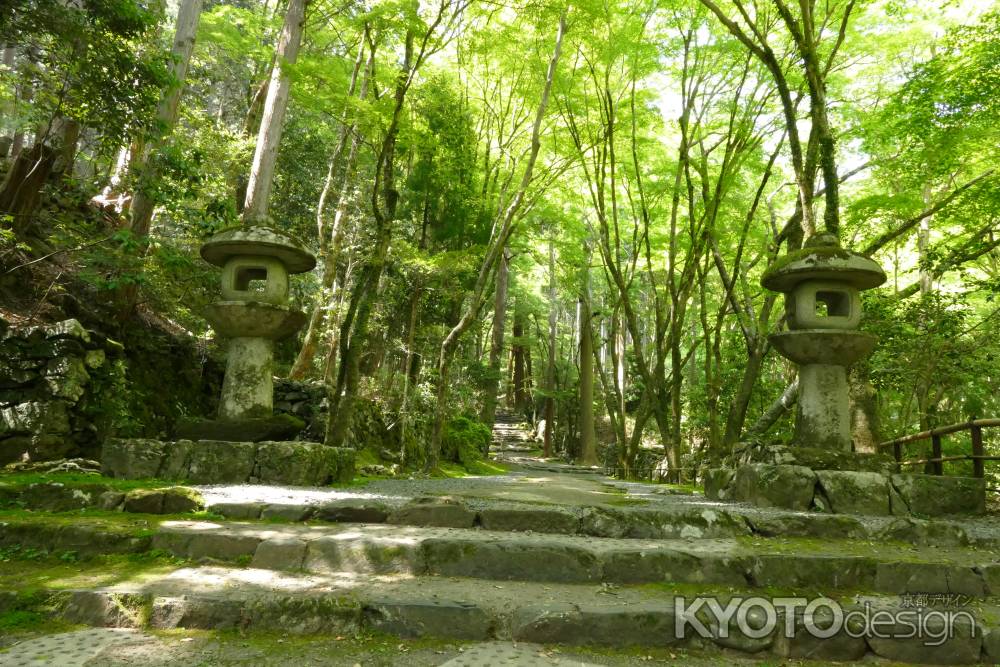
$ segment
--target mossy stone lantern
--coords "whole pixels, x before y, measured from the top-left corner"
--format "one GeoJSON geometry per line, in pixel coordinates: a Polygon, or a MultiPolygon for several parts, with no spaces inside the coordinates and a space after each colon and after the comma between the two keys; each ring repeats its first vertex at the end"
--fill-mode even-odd
{"type": "Polygon", "coordinates": [[[799,365],[799,394],[796,417],[795,444],[806,447],[821,447],[839,451],[851,451],[852,445],[847,368],[871,353],[876,342],[875,336],[857,331],[862,315],[860,291],[880,286],[887,278],[877,263],[865,256],[841,248],[835,236],[822,233],[810,238],[801,250],[789,254],[774,264],[762,277],[761,283],[766,289],[784,293],[786,320],[789,330],[771,335],[768,339],[779,353],[799,365]]]}
{"type": "Polygon", "coordinates": [[[231,339],[218,414],[219,420],[231,422],[266,419],[273,415],[273,342],[295,333],[306,321],[306,315],[288,305],[289,275],[313,270],[316,258],[293,238],[281,232],[263,227],[226,229],[210,238],[201,248],[202,259],[222,268],[222,300],[209,305],[205,317],[219,334],[231,339]]]}

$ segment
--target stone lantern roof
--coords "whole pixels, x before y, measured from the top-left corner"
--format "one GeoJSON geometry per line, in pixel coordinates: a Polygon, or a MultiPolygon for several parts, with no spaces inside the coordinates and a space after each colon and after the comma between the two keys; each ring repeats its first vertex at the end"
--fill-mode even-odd
{"type": "Polygon", "coordinates": [[[289,234],[271,228],[256,226],[252,227],[232,227],[215,234],[203,244],[200,251],[203,259],[212,264],[221,267],[231,258],[237,256],[260,256],[273,257],[282,263],[290,274],[301,273],[312,270],[316,264],[315,256],[306,249],[302,243],[289,234]]]}
{"type": "Polygon", "coordinates": [[[800,283],[807,280],[819,280],[844,283],[859,290],[871,289],[885,283],[887,276],[879,265],[868,257],[852,251],[841,248],[835,236],[831,234],[820,234],[812,237],[805,243],[802,249],[791,253],[777,260],[765,273],[761,279],[762,286],[772,291],[789,293],[800,283]]]}

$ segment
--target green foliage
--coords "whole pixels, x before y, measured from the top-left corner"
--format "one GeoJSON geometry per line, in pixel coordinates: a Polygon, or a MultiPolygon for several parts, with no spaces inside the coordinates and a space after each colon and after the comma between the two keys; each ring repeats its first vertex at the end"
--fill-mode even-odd
{"type": "Polygon", "coordinates": [[[149,125],[162,88],[169,80],[165,62],[157,51],[142,48],[142,44],[149,41],[161,17],[156,11],[133,0],[90,0],[80,5],[52,0],[15,0],[6,5],[0,23],[0,42],[32,45],[30,56],[22,65],[21,76],[29,78],[35,90],[32,121],[45,127],[57,115],[71,118],[88,127],[100,128],[102,139],[112,148],[149,125]]]}
{"type": "Polygon", "coordinates": [[[479,422],[464,416],[459,416],[448,421],[445,425],[442,440],[442,458],[459,463],[467,467],[484,458],[488,450],[492,437],[489,427],[479,422]]]}

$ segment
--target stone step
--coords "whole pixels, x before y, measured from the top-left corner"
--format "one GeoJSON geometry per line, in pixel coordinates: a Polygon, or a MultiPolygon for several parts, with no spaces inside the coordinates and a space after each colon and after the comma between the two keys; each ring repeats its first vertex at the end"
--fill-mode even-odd
{"type": "MultiPolygon", "coordinates": [[[[742,536],[902,541],[921,546],[998,546],[995,540],[976,535],[970,536],[961,524],[942,520],[924,520],[905,517],[862,517],[728,506],[724,507],[696,496],[672,497],[670,503],[649,503],[631,490],[642,487],[631,483],[629,495],[620,499],[637,505],[614,506],[608,504],[583,507],[540,503],[426,496],[410,500],[372,497],[367,495],[315,494],[299,502],[232,502],[230,493],[203,489],[209,511],[233,520],[280,519],[290,521],[369,523],[390,523],[398,525],[468,528],[475,526],[495,530],[624,538],[713,538],[742,536]]],[[[650,486],[647,492],[662,501],[662,487],[650,486]]]]}
{"type": "Polygon", "coordinates": [[[766,651],[782,657],[853,661],[875,656],[904,662],[962,664],[993,662],[1000,657],[1000,635],[996,626],[996,601],[974,609],[951,607],[955,615],[944,619],[941,609],[904,610],[897,599],[873,597],[824,601],[808,609],[805,599],[779,601],[775,615],[766,612],[767,601],[735,592],[686,588],[488,582],[458,578],[399,578],[281,574],[269,570],[201,567],[184,569],[107,588],[76,590],[69,595],[60,613],[67,621],[105,627],[138,627],[254,631],[279,629],[290,634],[345,634],[363,631],[375,631],[402,637],[435,637],[456,640],[509,640],[547,644],[611,646],[721,648],[755,654],[766,651]],[[867,602],[869,618],[874,612],[922,614],[920,622],[933,635],[913,636],[900,616],[884,616],[877,626],[854,618],[829,630],[840,614],[863,612],[867,602]],[[715,607],[707,600],[698,603],[696,596],[712,596],[715,607]]]}
{"type": "Polygon", "coordinates": [[[1000,554],[961,547],[922,550],[903,544],[876,544],[846,540],[759,540],[755,539],[643,540],[514,533],[477,529],[425,528],[378,525],[307,526],[286,524],[186,521],[164,521],[152,539],[152,547],[189,559],[248,560],[254,567],[283,571],[386,575],[430,575],[518,581],[629,584],[667,582],[759,588],[800,589],[831,591],[858,590],[892,593],[922,592],[980,597],[1000,594],[1000,554]]]}

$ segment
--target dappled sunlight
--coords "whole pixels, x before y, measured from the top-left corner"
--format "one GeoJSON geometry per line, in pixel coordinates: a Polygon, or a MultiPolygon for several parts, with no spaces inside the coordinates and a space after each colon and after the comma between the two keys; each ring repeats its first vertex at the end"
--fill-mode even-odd
{"type": "Polygon", "coordinates": [[[214,485],[194,487],[202,493],[208,506],[229,503],[301,504],[317,504],[330,501],[349,499],[381,499],[387,496],[361,491],[347,491],[338,489],[244,484],[245,485],[214,485]]]}

